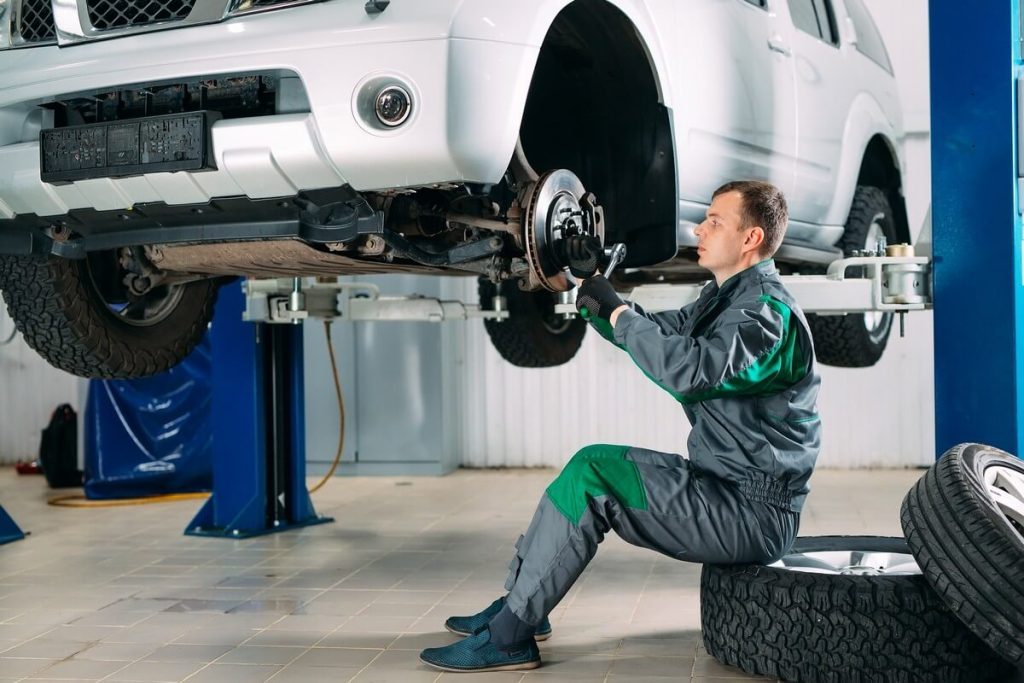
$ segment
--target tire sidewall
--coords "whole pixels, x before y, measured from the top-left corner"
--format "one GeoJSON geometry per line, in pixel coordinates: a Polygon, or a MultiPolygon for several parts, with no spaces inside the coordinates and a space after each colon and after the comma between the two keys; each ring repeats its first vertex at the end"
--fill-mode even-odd
{"type": "Polygon", "coordinates": [[[985,481],[985,470],[994,465],[1008,466],[1024,475],[1024,462],[1010,454],[993,447],[980,444],[971,444],[964,447],[950,457],[958,457],[961,462],[960,473],[972,494],[972,498],[981,514],[999,529],[1001,536],[1017,550],[1022,561],[1024,561],[1024,540],[998,508],[990,496],[985,481]]]}
{"type": "Polygon", "coordinates": [[[546,324],[545,316],[553,312],[556,295],[546,291],[531,292],[520,290],[516,281],[508,280],[497,286],[482,277],[479,283],[480,302],[483,308],[491,308],[494,296],[498,291],[505,299],[509,317],[502,321],[485,319],[484,323],[493,344],[503,358],[517,366],[530,367],[549,367],[563,364],[572,359],[580,348],[587,326],[586,321],[578,317],[574,318],[559,332],[552,332],[546,324]],[[517,350],[504,348],[504,344],[513,342],[517,350]],[[525,348],[530,356],[528,364],[522,355],[525,348]]]}
{"type": "Polygon", "coordinates": [[[193,329],[196,320],[205,315],[205,311],[210,304],[209,299],[216,296],[217,286],[211,279],[177,285],[183,288],[180,298],[165,318],[157,323],[147,326],[137,326],[126,323],[112,310],[100,294],[92,279],[87,259],[59,264],[73,269],[83,293],[88,299],[90,309],[109,334],[112,341],[120,343],[127,347],[139,348],[154,352],[161,351],[194,335],[193,329]]]}
{"type": "MultiPolygon", "coordinates": [[[[883,354],[891,334],[893,319],[892,313],[883,316],[882,326],[876,333],[868,329],[865,313],[850,313],[837,316],[819,316],[811,313],[807,316],[815,341],[817,358],[822,364],[844,367],[869,367],[875,365],[883,354]]],[[[843,251],[844,257],[848,257],[855,251],[865,249],[870,227],[877,221],[889,243],[897,241],[897,234],[893,211],[883,191],[875,186],[858,186],[854,197],[843,235],[834,245],[843,251]]],[[[847,272],[847,277],[855,277],[863,268],[850,268],[847,272]]]]}

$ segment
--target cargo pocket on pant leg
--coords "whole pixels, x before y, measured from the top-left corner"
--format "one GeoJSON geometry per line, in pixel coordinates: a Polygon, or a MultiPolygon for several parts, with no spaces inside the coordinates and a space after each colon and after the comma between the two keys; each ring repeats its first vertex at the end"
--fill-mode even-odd
{"type": "Polygon", "coordinates": [[[517,581],[522,562],[522,559],[519,553],[519,549],[525,535],[520,535],[515,544],[516,553],[509,565],[510,572],[505,583],[504,587],[506,591],[511,591],[517,581]]]}

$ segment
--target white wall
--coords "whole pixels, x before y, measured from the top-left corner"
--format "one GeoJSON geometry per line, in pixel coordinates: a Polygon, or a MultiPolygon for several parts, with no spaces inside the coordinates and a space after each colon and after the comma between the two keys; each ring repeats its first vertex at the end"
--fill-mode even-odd
{"type": "MultiPolygon", "coordinates": [[[[54,368],[41,359],[18,335],[12,343],[0,347],[0,464],[14,463],[19,460],[33,460],[37,456],[41,429],[46,426],[54,409],[61,403],[70,403],[79,413],[80,432],[82,422],[81,411],[84,401],[80,395],[85,382],[74,376],[54,368]]],[[[12,327],[12,322],[6,313],[6,308],[0,304],[0,341],[7,339],[12,327]]]]}

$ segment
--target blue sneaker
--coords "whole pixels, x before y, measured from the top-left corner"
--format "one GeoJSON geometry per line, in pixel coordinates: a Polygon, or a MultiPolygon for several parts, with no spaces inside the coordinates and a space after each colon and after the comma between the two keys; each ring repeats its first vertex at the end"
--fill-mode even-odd
{"type": "Polygon", "coordinates": [[[473,672],[530,670],[539,667],[541,663],[539,649],[533,639],[509,648],[501,648],[491,643],[489,629],[485,626],[472,635],[456,643],[444,647],[424,649],[420,655],[420,660],[426,664],[441,670],[451,672],[473,672]]]}
{"type": "MultiPolygon", "coordinates": [[[[454,616],[447,619],[444,625],[447,630],[458,635],[465,636],[471,635],[490,622],[490,620],[500,612],[505,603],[505,598],[501,597],[482,611],[474,615],[466,616],[454,616]]],[[[552,627],[546,616],[538,625],[534,637],[536,641],[544,641],[551,637],[552,627]]]]}

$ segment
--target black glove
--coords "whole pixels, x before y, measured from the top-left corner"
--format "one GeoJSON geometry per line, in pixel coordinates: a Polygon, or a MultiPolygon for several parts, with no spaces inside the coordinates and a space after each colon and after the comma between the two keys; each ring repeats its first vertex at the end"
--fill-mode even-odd
{"type": "Polygon", "coordinates": [[[613,311],[624,304],[608,280],[602,274],[585,280],[578,290],[576,301],[576,308],[584,318],[588,319],[596,316],[605,320],[609,320],[613,311]]]}
{"type": "Polygon", "coordinates": [[[588,278],[594,275],[604,253],[601,241],[596,237],[588,235],[570,237],[559,242],[560,250],[562,252],[563,262],[567,263],[571,273],[578,278],[588,278]]]}

